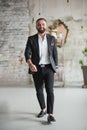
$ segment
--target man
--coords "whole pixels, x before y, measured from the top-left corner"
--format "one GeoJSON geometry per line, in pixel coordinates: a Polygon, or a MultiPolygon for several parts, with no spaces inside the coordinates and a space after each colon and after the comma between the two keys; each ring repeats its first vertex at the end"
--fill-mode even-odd
{"type": "Polygon", "coordinates": [[[38,18],[36,22],[36,28],[38,32],[38,33],[32,36],[28,37],[28,39],[25,50],[25,58],[27,63],[29,67],[29,73],[32,74],[36,90],[37,97],[41,110],[37,117],[39,118],[44,116],[47,112],[48,115],[47,120],[48,122],[55,121],[55,119],[53,115],[54,97],[53,85],[54,83],[54,74],[56,71],[56,67],[58,64],[58,57],[56,44],[56,40],[53,35],[52,37],[51,35],[46,33],[47,26],[47,22],[46,19],[42,18],[38,18]],[[44,97],[43,88],[43,83],[44,83],[47,95],[47,110],[46,107],[45,101],[44,97]]]}

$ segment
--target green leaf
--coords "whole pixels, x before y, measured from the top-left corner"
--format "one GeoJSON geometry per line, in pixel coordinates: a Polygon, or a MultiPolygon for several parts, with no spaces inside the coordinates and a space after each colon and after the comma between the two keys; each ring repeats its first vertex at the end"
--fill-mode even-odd
{"type": "Polygon", "coordinates": [[[85,48],[84,49],[82,52],[84,56],[87,56],[87,47],[85,48]]]}
{"type": "Polygon", "coordinates": [[[83,65],[83,60],[81,60],[80,59],[79,64],[83,65]]]}

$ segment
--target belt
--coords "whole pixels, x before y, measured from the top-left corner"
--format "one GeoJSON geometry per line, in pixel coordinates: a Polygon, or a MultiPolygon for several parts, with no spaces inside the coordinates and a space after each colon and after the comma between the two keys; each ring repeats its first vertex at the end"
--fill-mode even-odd
{"type": "Polygon", "coordinates": [[[51,65],[49,64],[43,64],[39,65],[41,68],[48,67],[51,65]]]}

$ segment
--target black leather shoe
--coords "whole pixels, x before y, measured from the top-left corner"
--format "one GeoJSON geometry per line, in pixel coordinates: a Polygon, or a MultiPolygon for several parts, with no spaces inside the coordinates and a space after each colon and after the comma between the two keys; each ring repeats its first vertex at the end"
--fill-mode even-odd
{"type": "Polygon", "coordinates": [[[46,112],[42,111],[36,116],[39,118],[44,116],[44,114],[45,116],[47,112],[45,111],[46,112]]]}
{"type": "Polygon", "coordinates": [[[56,121],[54,117],[50,115],[50,117],[49,115],[47,119],[48,123],[55,122],[56,121]]]}

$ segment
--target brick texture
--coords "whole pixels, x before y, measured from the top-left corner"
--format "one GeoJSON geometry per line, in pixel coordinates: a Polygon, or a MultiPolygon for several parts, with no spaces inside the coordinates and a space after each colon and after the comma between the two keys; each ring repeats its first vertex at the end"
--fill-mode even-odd
{"type": "Polygon", "coordinates": [[[25,62],[24,55],[24,51],[27,39],[29,32],[28,28],[29,18],[28,4],[28,0],[0,0],[0,85],[8,85],[6,86],[13,85],[24,85],[24,84],[29,82],[29,78],[27,72],[27,65],[25,62]]]}

